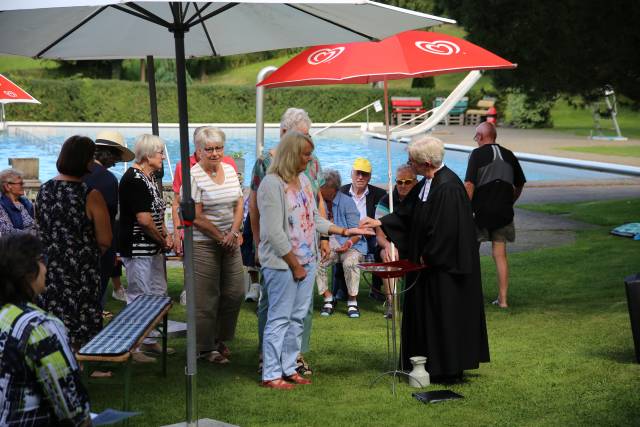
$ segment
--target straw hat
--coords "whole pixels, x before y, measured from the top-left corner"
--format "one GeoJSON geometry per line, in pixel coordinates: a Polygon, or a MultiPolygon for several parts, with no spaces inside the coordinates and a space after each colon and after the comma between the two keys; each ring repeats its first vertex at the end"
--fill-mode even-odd
{"type": "Polygon", "coordinates": [[[132,161],[135,157],[134,153],[126,147],[123,135],[116,131],[102,131],[96,136],[95,143],[98,146],[104,146],[114,148],[120,152],[120,161],[127,162],[132,161]]]}

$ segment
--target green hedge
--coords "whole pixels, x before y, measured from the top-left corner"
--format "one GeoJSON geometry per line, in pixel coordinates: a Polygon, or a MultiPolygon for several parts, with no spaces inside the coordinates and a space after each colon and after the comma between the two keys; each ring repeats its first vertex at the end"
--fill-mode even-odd
{"type": "MultiPolygon", "coordinates": [[[[148,87],[145,83],[114,80],[71,79],[63,80],[39,79],[24,80],[19,77],[14,80],[40,101],[42,105],[20,104],[9,104],[6,109],[7,119],[24,121],[133,122],[146,122],[150,121],[148,93],[148,87]]],[[[332,122],[384,96],[382,90],[364,86],[323,86],[299,88],[266,89],[265,108],[265,121],[277,123],[283,111],[290,106],[305,108],[315,122],[332,122]]],[[[255,87],[219,86],[195,83],[188,87],[189,121],[194,122],[255,123],[255,87]]],[[[175,84],[157,84],[159,122],[177,123],[177,97],[175,84]]],[[[447,96],[445,92],[428,88],[391,90],[390,96],[421,96],[425,105],[429,105],[435,96],[447,96]]],[[[371,121],[383,121],[383,113],[370,114],[371,121]]],[[[353,117],[351,121],[366,121],[365,113],[353,117]]]]}

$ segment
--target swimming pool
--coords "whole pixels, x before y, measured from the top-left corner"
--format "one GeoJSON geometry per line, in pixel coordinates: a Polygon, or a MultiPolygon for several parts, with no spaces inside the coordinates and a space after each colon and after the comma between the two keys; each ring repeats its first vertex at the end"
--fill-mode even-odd
{"type": "MultiPolygon", "coordinates": [[[[67,137],[74,134],[87,135],[93,139],[102,128],[96,127],[42,126],[10,127],[8,132],[0,135],[0,165],[8,165],[7,159],[13,157],[36,157],[40,159],[40,179],[44,182],[57,174],[55,164],[60,148],[67,137]]],[[[351,166],[356,157],[365,157],[371,161],[373,169],[372,182],[381,183],[387,180],[386,142],[363,138],[359,129],[351,128],[335,128],[315,137],[316,148],[315,153],[320,160],[323,168],[334,168],[340,172],[345,182],[349,182],[351,166]]],[[[615,179],[624,178],[620,175],[528,162],[521,162],[528,181],[569,181],[615,179]]],[[[226,154],[236,151],[244,152],[245,163],[244,184],[248,186],[252,167],[255,161],[255,128],[224,128],[227,138],[225,149],[226,154]]],[[[173,169],[179,158],[179,137],[177,128],[162,128],[159,133],[166,142],[169,158],[173,169]]],[[[455,151],[447,151],[444,163],[463,179],[469,154],[455,151]]],[[[391,152],[393,169],[407,161],[406,145],[393,142],[391,152]]],[[[145,127],[128,127],[119,129],[125,137],[128,146],[132,148],[137,135],[151,130],[145,127]]],[[[265,131],[265,150],[275,146],[278,140],[278,129],[268,128],[265,131]]],[[[119,178],[124,172],[123,164],[118,164],[112,170],[119,178]]],[[[164,181],[171,180],[166,160],[164,181]]]]}

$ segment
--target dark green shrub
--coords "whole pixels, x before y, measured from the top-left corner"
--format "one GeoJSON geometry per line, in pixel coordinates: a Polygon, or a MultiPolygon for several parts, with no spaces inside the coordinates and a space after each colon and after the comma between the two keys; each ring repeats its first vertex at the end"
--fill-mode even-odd
{"type": "MultiPolygon", "coordinates": [[[[138,82],[111,80],[78,79],[56,80],[26,78],[22,76],[15,76],[15,81],[43,103],[41,105],[21,104],[10,105],[7,109],[7,120],[72,122],[150,122],[148,84],[138,82]]],[[[265,100],[265,121],[278,122],[282,113],[286,108],[294,106],[306,109],[315,122],[332,122],[378,99],[383,100],[383,90],[363,86],[327,86],[267,89],[265,100]]],[[[195,83],[188,86],[189,122],[246,123],[255,123],[255,106],[256,92],[254,86],[223,86],[195,83]]],[[[159,121],[173,123],[178,122],[176,85],[169,83],[157,83],[157,90],[159,121]]],[[[426,105],[430,105],[435,96],[447,96],[446,92],[426,89],[393,89],[390,96],[420,96],[426,105]]],[[[369,117],[371,121],[383,121],[383,113],[375,113],[371,109],[369,117]]],[[[350,119],[354,121],[366,121],[366,116],[364,112],[350,119]]]]}
{"type": "Polygon", "coordinates": [[[525,93],[515,90],[510,90],[505,97],[504,106],[504,121],[508,124],[520,128],[539,128],[552,127],[551,108],[553,107],[555,100],[535,98],[525,93]]]}

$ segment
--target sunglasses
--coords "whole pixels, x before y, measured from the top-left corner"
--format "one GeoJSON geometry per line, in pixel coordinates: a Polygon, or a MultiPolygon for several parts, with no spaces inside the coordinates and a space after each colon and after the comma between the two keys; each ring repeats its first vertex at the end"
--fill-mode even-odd
{"type": "Polygon", "coordinates": [[[399,185],[408,185],[412,183],[413,183],[414,179],[396,179],[396,184],[399,185]]]}
{"type": "Polygon", "coordinates": [[[365,177],[369,177],[371,174],[372,173],[357,170],[353,172],[355,173],[357,177],[358,175],[367,178],[365,177]]]}

